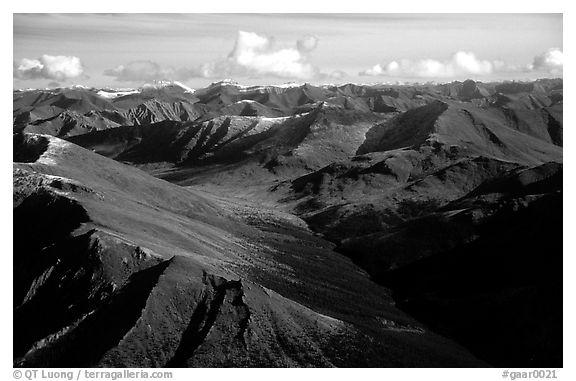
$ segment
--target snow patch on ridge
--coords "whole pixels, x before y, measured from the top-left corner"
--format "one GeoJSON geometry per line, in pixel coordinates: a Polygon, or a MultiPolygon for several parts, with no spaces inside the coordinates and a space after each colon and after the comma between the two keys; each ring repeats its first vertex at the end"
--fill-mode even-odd
{"type": "Polygon", "coordinates": [[[139,93],[140,91],[135,89],[133,90],[101,90],[97,92],[97,95],[104,98],[108,99],[112,99],[123,96],[133,94],[139,93]]]}
{"type": "Polygon", "coordinates": [[[142,89],[152,88],[153,89],[158,89],[171,86],[176,86],[181,88],[187,93],[193,93],[196,91],[180,82],[176,81],[169,81],[159,80],[149,84],[151,83],[143,84],[142,89]]]}
{"type": "Polygon", "coordinates": [[[59,164],[57,157],[62,156],[62,152],[73,144],[64,140],[47,135],[42,135],[49,139],[49,145],[47,150],[40,157],[36,162],[38,163],[50,166],[58,166],[59,164]]]}

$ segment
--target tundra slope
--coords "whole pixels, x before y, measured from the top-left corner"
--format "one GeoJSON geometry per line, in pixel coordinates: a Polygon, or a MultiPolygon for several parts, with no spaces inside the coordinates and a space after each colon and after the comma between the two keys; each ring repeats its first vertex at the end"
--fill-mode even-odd
{"type": "Polygon", "coordinates": [[[59,139],[45,135],[17,134],[14,140],[14,322],[14,366],[45,367],[82,367],[101,366],[128,367],[264,366],[482,366],[481,362],[456,343],[432,333],[395,307],[387,290],[371,282],[362,271],[345,257],[332,252],[332,245],[314,236],[292,216],[273,211],[254,210],[230,200],[216,198],[151,177],[140,170],[121,164],[59,139]]]}

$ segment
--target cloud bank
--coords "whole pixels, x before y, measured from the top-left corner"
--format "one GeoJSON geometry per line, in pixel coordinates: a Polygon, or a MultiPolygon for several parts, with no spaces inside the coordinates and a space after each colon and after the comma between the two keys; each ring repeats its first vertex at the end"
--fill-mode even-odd
{"type": "Polygon", "coordinates": [[[83,66],[79,58],[74,56],[60,56],[42,55],[39,59],[32,59],[24,58],[18,63],[14,62],[13,73],[14,77],[20,79],[47,79],[57,81],[64,81],[78,77],[82,75],[84,71],[83,66]]]}
{"type": "Polygon", "coordinates": [[[429,78],[447,78],[471,75],[479,76],[488,75],[505,68],[505,63],[501,61],[491,61],[478,59],[473,52],[458,51],[449,60],[441,61],[432,59],[412,60],[404,59],[397,61],[393,61],[385,65],[378,64],[358,74],[362,76],[387,76],[406,77],[429,78]]]}
{"type": "Polygon", "coordinates": [[[128,81],[137,82],[157,80],[178,80],[183,81],[193,78],[212,78],[219,79],[231,77],[252,77],[269,76],[293,80],[336,79],[344,77],[345,73],[339,70],[329,74],[323,73],[315,66],[309,62],[308,57],[317,48],[319,40],[317,36],[307,35],[296,41],[295,47],[277,48],[274,38],[251,32],[239,31],[232,50],[226,57],[191,68],[181,68],[163,67],[157,63],[150,61],[136,61],[107,70],[103,74],[113,77],[119,81],[128,81]]]}
{"type": "Polygon", "coordinates": [[[530,72],[546,73],[561,76],[563,67],[563,52],[559,49],[554,48],[535,57],[532,63],[523,67],[514,66],[498,60],[492,61],[479,59],[473,52],[457,51],[450,59],[443,61],[432,59],[411,60],[403,59],[396,61],[392,61],[387,64],[377,64],[370,68],[360,72],[359,76],[379,76],[425,78],[455,78],[471,76],[475,77],[486,76],[497,73],[530,72]]]}

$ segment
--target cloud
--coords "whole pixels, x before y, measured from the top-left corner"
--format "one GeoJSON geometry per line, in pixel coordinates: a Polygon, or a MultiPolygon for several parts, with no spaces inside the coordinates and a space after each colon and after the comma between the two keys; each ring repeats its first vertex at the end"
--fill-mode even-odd
{"type": "Polygon", "coordinates": [[[239,31],[233,49],[229,54],[226,59],[203,65],[201,71],[204,77],[216,77],[236,75],[246,75],[251,76],[266,75],[294,79],[313,79],[319,75],[319,70],[308,61],[307,55],[315,49],[318,43],[318,38],[314,36],[307,36],[297,41],[295,48],[276,48],[273,38],[251,32],[239,31]]]}
{"type": "Polygon", "coordinates": [[[344,72],[336,71],[329,74],[321,73],[319,69],[308,61],[308,56],[317,48],[319,39],[313,35],[307,35],[296,41],[295,47],[277,48],[275,38],[251,32],[239,31],[232,50],[226,57],[191,68],[181,68],[163,67],[157,63],[150,61],[136,61],[107,70],[103,74],[114,77],[119,81],[126,81],[137,82],[159,80],[185,80],[198,77],[205,78],[253,77],[268,76],[290,79],[306,80],[327,78],[338,79],[345,76],[344,72]]]}
{"type": "Polygon", "coordinates": [[[58,81],[64,81],[81,76],[84,70],[81,62],[79,58],[74,56],[60,56],[42,55],[39,59],[32,59],[24,58],[18,63],[14,62],[13,73],[14,77],[20,79],[48,79],[58,81]]]}
{"type": "Polygon", "coordinates": [[[546,72],[551,74],[560,75],[563,73],[563,50],[556,48],[552,48],[547,51],[541,54],[534,57],[532,64],[528,65],[528,69],[533,71],[537,71],[546,72]]]}
{"type": "MultiPolygon", "coordinates": [[[[359,72],[359,75],[364,76],[380,76],[385,74],[387,70],[387,69],[380,64],[377,64],[372,67],[363,71],[359,72]]],[[[392,65],[396,66],[397,64],[394,60],[393,62],[388,65],[392,65]]],[[[393,66],[392,69],[394,68],[393,66]]]]}
{"type": "Polygon", "coordinates": [[[411,60],[405,59],[390,62],[386,65],[378,64],[366,70],[360,72],[359,75],[364,76],[386,76],[407,77],[430,78],[447,78],[472,75],[477,76],[481,76],[488,75],[501,70],[507,70],[507,65],[501,61],[491,61],[478,59],[473,52],[457,51],[448,61],[440,61],[432,59],[411,60]]]}
{"type": "Polygon", "coordinates": [[[461,51],[454,54],[449,60],[443,61],[431,59],[411,60],[403,59],[396,61],[392,61],[387,64],[377,64],[359,73],[362,76],[388,76],[422,78],[450,78],[476,76],[485,76],[496,73],[544,73],[556,75],[562,75],[563,69],[563,51],[557,48],[552,48],[542,54],[535,56],[531,64],[522,66],[514,66],[499,60],[490,61],[478,59],[474,53],[461,51]]]}

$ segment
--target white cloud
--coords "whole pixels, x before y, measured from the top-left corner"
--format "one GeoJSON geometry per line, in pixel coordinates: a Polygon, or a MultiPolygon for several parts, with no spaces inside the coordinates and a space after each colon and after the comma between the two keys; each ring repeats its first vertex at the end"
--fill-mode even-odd
{"type": "Polygon", "coordinates": [[[205,77],[213,77],[237,75],[270,75],[284,78],[303,79],[313,79],[319,74],[319,70],[307,61],[307,55],[317,47],[318,39],[314,36],[307,36],[297,42],[296,48],[275,48],[273,38],[251,32],[239,31],[234,47],[226,59],[202,66],[202,72],[205,77]]]}
{"type": "Polygon", "coordinates": [[[81,76],[84,70],[81,62],[79,58],[74,56],[58,56],[44,55],[37,59],[32,59],[24,58],[18,63],[14,63],[13,74],[15,78],[22,79],[49,79],[59,81],[63,81],[81,76]]]}
{"type": "Polygon", "coordinates": [[[527,73],[532,72],[542,74],[562,75],[563,67],[563,51],[557,48],[553,48],[533,58],[532,64],[521,66],[514,66],[500,60],[479,60],[473,52],[458,51],[449,60],[441,61],[433,59],[427,59],[413,60],[403,59],[385,64],[377,64],[359,73],[362,76],[379,76],[425,78],[456,78],[485,76],[496,73],[527,73]]]}
{"type": "MultiPolygon", "coordinates": [[[[381,64],[377,64],[372,67],[359,73],[360,75],[365,76],[379,76],[385,74],[386,70],[381,64]]],[[[394,60],[391,64],[397,65],[397,64],[394,60]]]]}
{"type": "Polygon", "coordinates": [[[563,73],[563,51],[557,48],[552,48],[547,51],[533,58],[533,63],[528,66],[528,70],[547,72],[551,74],[560,75],[563,73]]]}
{"type": "Polygon", "coordinates": [[[488,75],[498,70],[506,70],[506,65],[500,61],[491,61],[478,59],[473,52],[458,51],[448,60],[442,61],[431,59],[411,60],[405,59],[390,62],[386,65],[378,64],[358,74],[365,76],[386,76],[407,77],[430,78],[449,78],[469,75],[480,76],[488,75]]]}

